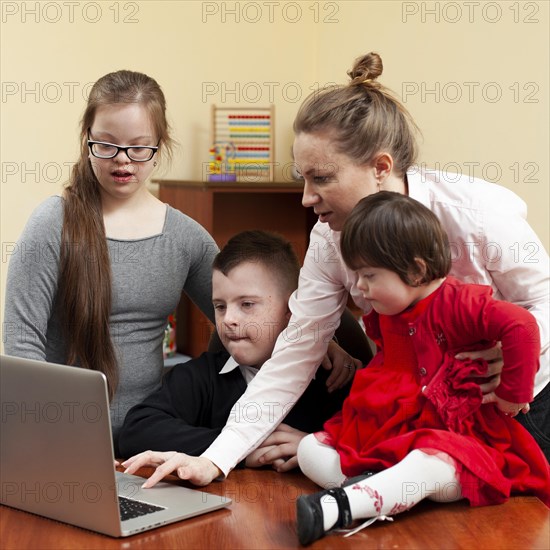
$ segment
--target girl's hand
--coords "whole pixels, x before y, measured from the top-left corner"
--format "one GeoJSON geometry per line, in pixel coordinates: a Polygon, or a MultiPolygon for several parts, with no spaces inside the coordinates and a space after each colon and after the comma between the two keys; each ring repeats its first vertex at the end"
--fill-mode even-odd
{"type": "Polygon", "coordinates": [[[330,393],[344,386],[353,379],[356,371],[362,367],[361,361],[352,357],[335,342],[332,339],[328,346],[327,352],[321,364],[324,369],[332,371],[326,382],[329,393],[330,393]]]}
{"type": "Polygon", "coordinates": [[[530,409],[529,403],[516,403],[510,402],[500,398],[493,392],[485,395],[484,398],[484,403],[489,403],[494,402],[499,410],[500,410],[507,415],[513,417],[521,412],[524,414],[528,413],[530,409]]]}

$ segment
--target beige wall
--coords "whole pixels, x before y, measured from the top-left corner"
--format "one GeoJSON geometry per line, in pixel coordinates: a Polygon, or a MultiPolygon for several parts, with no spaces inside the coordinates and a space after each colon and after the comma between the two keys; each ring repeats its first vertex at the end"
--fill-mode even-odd
{"type": "Polygon", "coordinates": [[[202,163],[208,160],[210,108],[212,104],[262,106],[274,101],[276,108],[277,177],[290,159],[293,117],[301,100],[320,83],[343,82],[354,58],[373,49],[381,54],[385,65],[383,82],[400,95],[423,131],[421,162],[499,182],[517,192],[528,204],[530,221],[548,249],[549,162],[548,101],[549,65],[549,2],[499,2],[301,1],[251,2],[147,1],[59,2],[2,2],[1,63],[2,70],[1,137],[1,230],[2,256],[0,280],[2,303],[9,255],[31,211],[47,196],[58,193],[76,156],[78,124],[90,84],[105,73],[122,68],[144,71],[159,80],[167,97],[170,120],[180,146],[171,167],[163,167],[157,176],[180,178],[201,178],[202,163]]]}

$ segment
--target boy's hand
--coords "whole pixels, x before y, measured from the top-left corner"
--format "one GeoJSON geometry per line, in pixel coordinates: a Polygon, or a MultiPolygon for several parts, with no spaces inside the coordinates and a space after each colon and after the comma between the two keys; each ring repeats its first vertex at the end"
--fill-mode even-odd
{"type": "Polygon", "coordinates": [[[149,450],[134,456],[122,463],[122,466],[126,468],[125,473],[135,473],[139,468],[147,466],[156,466],[156,470],[146,481],[142,487],[145,488],[150,488],[165,477],[175,471],[177,475],[180,479],[187,480],[196,485],[202,486],[207,485],[222,474],[218,467],[205,457],[193,457],[182,453],[172,452],[157,452],[149,450]]]}
{"type": "Polygon", "coordinates": [[[484,402],[489,403],[494,402],[499,410],[503,412],[507,415],[514,417],[521,412],[525,414],[529,412],[530,408],[529,403],[515,403],[504,400],[500,398],[493,392],[485,395],[484,398],[484,402]]]}
{"type": "Polygon", "coordinates": [[[337,344],[332,339],[328,346],[327,352],[321,364],[326,370],[332,370],[326,382],[329,393],[330,393],[342,387],[352,380],[355,374],[356,370],[362,367],[361,361],[352,357],[337,344]]]}
{"type": "Polygon", "coordinates": [[[487,381],[480,383],[480,388],[483,395],[483,399],[482,403],[494,402],[493,397],[489,398],[489,394],[494,396],[494,391],[500,383],[500,377],[503,367],[502,351],[500,341],[492,348],[484,350],[464,352],[458,354],[454,357],[461,360],[470,359],[474,360],[479,358],[483,359],[488,363],[488,367],[487,371],[484,375],[480,375],[479,378],[487,381]]]}
{"type": "Polygon", "coordinates": [[[271,464],[274,470],[281,473],[289,471],[298,466],[297,453],[298,446],[301,440],[307,433],[298,430],[283,423],[263,442],[261,446],[251,453],[247,458],[245,463],[247,467],[259,467],[271,464]]]}

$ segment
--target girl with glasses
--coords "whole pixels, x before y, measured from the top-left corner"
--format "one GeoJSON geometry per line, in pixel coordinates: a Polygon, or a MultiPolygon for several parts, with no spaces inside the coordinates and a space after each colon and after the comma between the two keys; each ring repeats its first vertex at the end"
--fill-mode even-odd
{"type": "Polygon", "coordinates": [[[214,319],[211,298],[211,263],[218,250],[216,243],[203,227],[177,210],[159,201],[145,186],[157,164],[170,157],[172,146],[167,120],[164,94],[155,80],[139,72],[119,71],[103,76],[93,85],[81,123],[80,154],[62,195],[49,198],[34,211],[18,243],[19,252],[10,260],[5,307],[5,350],[8,354],[102,371],[107,377],[115,442],[127,410],[159,387],[163,368],[162,343],[168,315],[174,311],[184,290],[210,319],[214,319]]]}

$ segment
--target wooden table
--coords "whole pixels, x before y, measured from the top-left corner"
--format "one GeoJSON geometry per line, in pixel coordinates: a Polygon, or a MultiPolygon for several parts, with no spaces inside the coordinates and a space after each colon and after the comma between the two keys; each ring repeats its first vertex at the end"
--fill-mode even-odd
{"type": "MultiPolygon", "coordinates": [[[[315,491],[317,487],[300,473],[278,474],[269,470],[238,470],[231,473],[226,481],[212,484],[202,490],[230,497],[234,502],[228,508],[123,539],[115,539],[5,507],[0,507],[0,546],[1,550],[16,549],[136,549],[140,548],[169,549],[300,548],[295,531],[295,502],[298,495],[315,491]]],[[[310,548],[413,549],[549,549],[550,545],[550,510],[534,497],[514,497],[505,505],[476,508],[471,508],[464,502],[443,505],[424,501],[410,511],[395,517],[394,522],[378,522],[352,537],[344,538],[340,535],[331,535],[314,543],[310,548]]]]}

